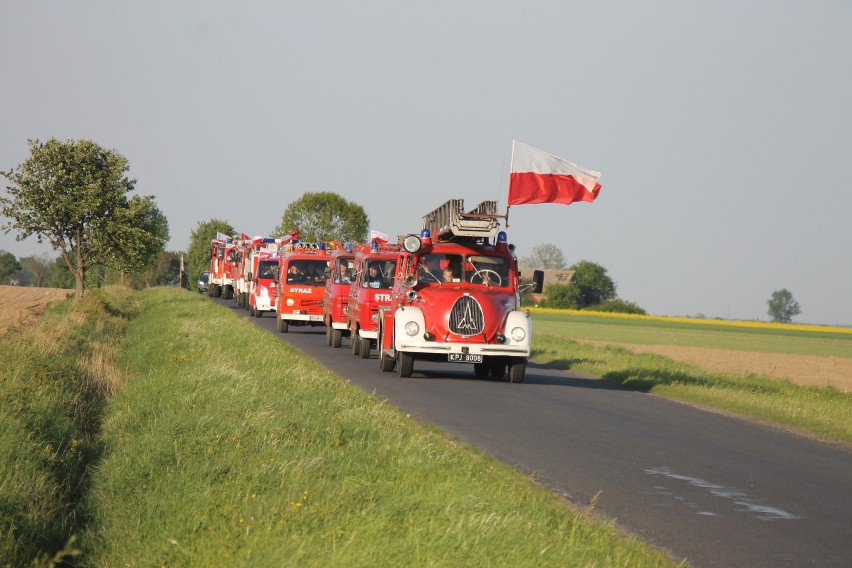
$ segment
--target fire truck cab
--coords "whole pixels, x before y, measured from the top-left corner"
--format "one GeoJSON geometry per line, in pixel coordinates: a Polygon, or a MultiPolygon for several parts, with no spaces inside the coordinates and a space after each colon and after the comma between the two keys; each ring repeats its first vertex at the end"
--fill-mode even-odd
{"type": "Polygon", "coordinates": [[[325,243],[305,243],[299,242],[284,245],[279,253],[278,276],[278,291],[276,305],[277,330],[282,333],[288,333],[290,325],[303,326],[323,326],[323,300],[330,260],[326,253],[325,243]]]}
{"type": "Polygon", "coordinates": [[[348,334],[348,325],[345,311],[349,300],[350,285],[354,281],[355,273],[354,265],[355,253],[352,246],[347,245],[343,248],[334,250],[329,254],[330,270],[326,283],[323,298],[323,320],[326,327],[326,344],[338,349],[341,345],[343,336],[348,334]]]}
{"type": "Polygon", "coordinates": [[[353,355],[366,359],[370,357],[371,349],[378,336],[380,308],[390,306],[391,302],[391,291],[396,278],[396,270],[401,248],[397,245],[381,245],[375,240],[369,248],[365,247],[355,255],[355,268],[358,274],[350,289],[348,305],[346,311],[351,346],[353,355]]]}
{"type": "Polygon", "coordinates": [[[390,292],[390,306],[381,310],[378,334],[380,368],[387,373],[396,369],[400,377],[411,377],[415,360],[425,360],[473,364],[475,376],[501,379],[507,376],[511,383],[523,382],[530,352],[532,327],[529,313],[520,309],[520,275],[513,245],[508,245],[507,234],[499,229],[496,201],[487,201],[465,214],[462,199],[452,199],[423,218],[421,234],[402,237],[396,280],[390,292]]]}

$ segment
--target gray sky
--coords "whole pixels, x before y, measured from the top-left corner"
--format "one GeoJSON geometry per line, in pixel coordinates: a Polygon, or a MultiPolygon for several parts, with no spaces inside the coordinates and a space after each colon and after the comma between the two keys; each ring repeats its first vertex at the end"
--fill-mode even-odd
{"type": "MultiPolygon", "coordinates": [[[[504,211],[513,138],[601,173],[601,194],[593,204],[519,206],[511,208],[508,233],[522,257],[538,244],[555,243],[570,263],[587,259],[606,267],[621,296],[656,314],[767,320],[767,301],[773,291],[786,287],[803,307],[797,322],[852,325],[852,195],[847,168],[852,160],[852,5],[848,1],[588,2],[553,1],[307,2],[256,1],[34,2],[3,0],[0,4],[0,169],[8,170],[27,159],[29,138],[90,139],[127,157],[140,194],[153,195],[170,223],[170,250],[185,249],[197,223],[219,217],[246,234],[268,234],[287,206],[307,191],[333,191],[364,206],[374,228],[393,236],[419,230],[421,216],[450,198],[461,197],[469,207],[496,198],[504,211]]],[[[48,247],[0,233],[0,248],[21,256],[49,251],[48,247]]]]}

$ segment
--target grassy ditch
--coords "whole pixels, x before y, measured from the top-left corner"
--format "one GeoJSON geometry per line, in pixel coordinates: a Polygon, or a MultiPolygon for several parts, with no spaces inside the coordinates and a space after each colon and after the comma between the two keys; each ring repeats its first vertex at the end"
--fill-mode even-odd
{"type": "Polygon", "coordinates": [[[110,364],[132,308],[127,293],[116,290],[97,290],[75,303],[65,301],[53,304],[36,324],[25,329],[12,328],[4,334],[0,343],[0,566],[49,565],[75,556],[74,539],[86,517],[80,506],[87,487],[87,471],[100,453],[98,437],[101,413],[108,396],[118,388],[120,376],[110,364]]]}
{"type": "Polygon", "coordinates": [[[655,354],[637,354],[616,346],[595,346],[578,343],[574,338],[619,342],[737,348],[781,353],[787,350],[802,354],[842,357],[852,355],[852,333],[814,330],[759,329],[636,320],[624,322],[609,318],[582,317],[580,322],[570,315],[536,314],[533,360],[539,363],[613,381],[634,389],[730,411],[745,416],[784,425],[830,439],[852,442],[852,395],[829,387],[800,386],[785,380],[774,379],[754,374],[736,375],[708,371],[655,354]]]}
{"type": "Polygon", "coordinates": [[[437,431],[423,427],[346,382],[315,361],[200,296],[167,288],[138,293],[139,311],[128,327],[117,363],[126,373],[126,386],[110,399],[103,416],[103,456],[93,474],[85,502],[92,515],[79,542],[86,566],[274,566],[287,565],[336,566],[412,565],[419,566],[670,566],[670,559],[582,511],[574,510],[552,493],[511,469],[437,431]]]}

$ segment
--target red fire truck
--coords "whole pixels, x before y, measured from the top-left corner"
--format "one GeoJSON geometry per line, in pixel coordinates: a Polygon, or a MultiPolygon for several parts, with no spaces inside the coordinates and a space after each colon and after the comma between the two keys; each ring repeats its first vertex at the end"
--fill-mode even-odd
{"type": "Polygon", "coordinates": [[[325,243],[306,243],[298,242],[282,246],[279,255],[278,278],[278,290],[276,306],[277,330],[282,333],[288,333],[290,325],[303,326],[323,326],[323,299],[330,260],[326,252],[325,243]]]}
{"type": "Polygon", "coordinates": [[[379,359],[381,371],[390,372],[395,366],[400,377],[411,377],[415,359],[472,364],[477,377],[502,378],[507,375],[511,383],[523,382],[531,345],[531,322],[528,312],[520,310],[520,278],[514,246],[508,244],[506,233],[499,230],[496,201],[487,201],[465,214],[462,199],[452,199],[423,218],[421,234],[401,238],[403,250],[400,254],[396,281],[392,289],[390,307],[381,310],[379,334],[379,359]]]}
{"type": "Polygon", "coordinates": [[[235,269],[237,248],[232,239],[215,239],[211,241],[211,253],[208,295],[225,299],[229,299],[233,297],[234,291],[234,275],[235,269]]]}
{"type": "Polygon", "coordinates": [[[354,263],[355,255],[354,248],[349,244],[344,247],[333,250],[330,254],[330,272],[327,279],[323,299],[323,320],[326,327],[326,339],[327,345],[337,348],[341,346],[342,338],[348,331],[345,311],[349,298],[350,285],[355,275],[354,263]]]}
{"type": "Polygon", "coordinates": [[[397,245],[380,245],[375,240],[369,248],[365,248],[356,253],[355,264],[357,277],[350,288],[348,305],[346,310],[350,339],[353,355],[366,359],[370,357],[371,348],[378,336],[379,309],[391,305],[391,290],[395,280],[397,263],[401,248],[397,245]]]}
{"type": "Polygon", "coordinates": [[[276,281],[279,267],[279,253],[262,251],[252,254],[251,267],[249,274],[249,292],[247,297],[249,314],[259,318],[266,312],[276,310],[276,301],[278,290],[278,286],[276,281]]]}

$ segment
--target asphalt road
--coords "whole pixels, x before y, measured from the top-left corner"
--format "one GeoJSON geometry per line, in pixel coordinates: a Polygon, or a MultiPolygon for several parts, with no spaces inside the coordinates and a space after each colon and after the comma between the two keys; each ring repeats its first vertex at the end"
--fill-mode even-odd
{"type": "MultiPolygon", "coordinates": [[[[277,333],[273,316],[253,320],[258,325],[314,357],[346,379],[426,423],[432,424],[508,463],[582,507],[590,507],[604,517],[697,567],[852,567],[852,446],[824,442],[767,426],[624,389],[612,384],[530,364],[523,385],[476,379],[470,365],[416,362],[414,376],[408,380],[379,370],[375,351],[369,361],[353,357],[346,338],[340,350],[326,346],[324,327],[296,327],[286,334],[277,333]]],[[[229,301],[216,300],[242,317],[247,313],[229,301]]]]}

